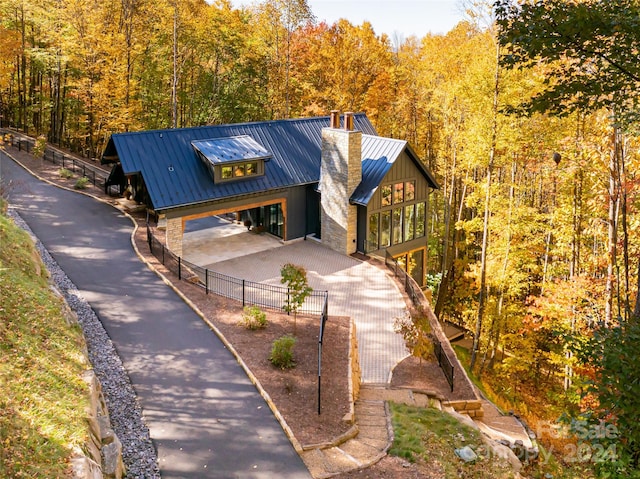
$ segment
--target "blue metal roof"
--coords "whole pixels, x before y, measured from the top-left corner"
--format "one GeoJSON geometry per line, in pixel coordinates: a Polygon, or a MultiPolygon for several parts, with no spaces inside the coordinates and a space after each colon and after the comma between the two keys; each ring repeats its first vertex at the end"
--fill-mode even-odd
{"type": "Polygon", "coordinates": [[[367,206],[382,181],[402,152],[406,150],[409,156],[425,176],[430,184],[434,188],[438,188],[436,181],[424,165],[418,158],[406,141],[367,135],[363,135],[362,142],[362,179],[360,184],[353,193],[350,198],[350,203],[365,206],[367,206]]]}
{"type": "Polygon", "coordinates": [[[273,155],[247,135],[241,136],[220,138],[195,141],[191,142],[193,148],[207,160],[213,164],[218,164],[250,160],[266,160],[273,155]]]}
{"type": "MultiPolygon", "coordinates": [[[[311,118],[162,130],[122,133],[112,135],[103,154],[103,162],[117,156],[126,175],[141,173],[143,177],[154,208],[159,210],[259,192],[264,192],[299,185],[319,182],[321,154],[322,129],[330,125],[329,116],[311,118]],[[192,142],[239,136],[248,136],[264,149],[272,154],[272,159],[266,166],[264,176],[248,177],[234,181],[214,184],[209,173],[192,146],[192,142]]],[[[375,135],[375,130],[365,114],[355,114],[353,126],[364,134],[375,135]]]]}

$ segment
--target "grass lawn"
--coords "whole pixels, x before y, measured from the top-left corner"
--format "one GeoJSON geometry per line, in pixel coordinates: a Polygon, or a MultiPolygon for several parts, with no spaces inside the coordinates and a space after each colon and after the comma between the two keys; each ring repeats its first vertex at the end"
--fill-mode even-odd
{"type": "Polygon", "coordinates": [[[68,471],[72,447],[83,445],[88,434],[85,417],[88,400],[88,390],[81,376],[88,366],[84,357],[84,340],[78,326],[69,326],[63,316],[61,299],[50,290],[46,272],[29,236],[17,227],[4,214],[0,214],[0,477],[23,478],[53,478],[64,477],[68,471]]]}
{"type": "Polygon", "coordinates": [[[396,404],[391,404],[395,439],[389,454],[401,457],[411,462],[421,462],[425,470],[439,471],[442,477],[487,478],[506,479],[514,476],[510,466],[503,460],[495,456],[482,440],[480,432],[461,423],[449,414],[430,408],[420,408],[396,404]],[[466,463],[455,454],[455,450],[468,446],[478,455],[475,461],[466,463]]]}

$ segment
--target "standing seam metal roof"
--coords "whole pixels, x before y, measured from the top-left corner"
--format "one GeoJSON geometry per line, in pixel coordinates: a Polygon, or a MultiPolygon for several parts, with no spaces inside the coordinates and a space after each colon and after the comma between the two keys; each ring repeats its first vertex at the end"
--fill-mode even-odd
{"type": "Polygon", "coordinates": [[[409,156],[427,179],[431,187],[438,188],[436,181],[408,144],[406,141],[375,136],[363,135],[362,144],[362,181],[350,197],[350,203],[365,206],[366,207],[385,176],[389,171],[402,152],[406,150],[409,156]]]}
{"type": "MultiPolygon", "coordinates": [[[[141,173],[143,177],[154,208],[159,210],[306,184],[318,183],[320,174],[322,129],[329,126],[329,116],[301,119],[249,123],[112,134],[102,157],[118,156],[125,174],[141,173]],[[246,135],[273,156],[266,165],[264,176],[254,176],[215,184],[210,174],[192,146],[193,142],[232,137],[241,137],[246,135]]],[[[366,114],[355,114],[354,119],[354,128],[363,132],[363,175],[362,182],[351,197],[351,203],[366,205],[386,173],[405,148],[417,159],[405,141],[378,137],[366,114]]],[[[430,177],[423,165],[419,162],[426,174],[430,177]]]]}
{"type": "MultiPolygon", "coordinates": [[[[141,173],[143,177],[154,208],[159,210],[259,192],[318,182],[320,171],[322,129],[329,126],[329,117],[311,118],[188,128],[122,133],[112,135],[102,157],[118,156],[126,175],[141,173]],[[215,184],[205,166],[200,160],[191,145],[193,141],[248,135],[274,157],[265,165],[265,176],[251,177],[215,184]]],[[[365,114],[355,114],[354,118],[355,128],[366,134],[377,134],[365,114]]]]}

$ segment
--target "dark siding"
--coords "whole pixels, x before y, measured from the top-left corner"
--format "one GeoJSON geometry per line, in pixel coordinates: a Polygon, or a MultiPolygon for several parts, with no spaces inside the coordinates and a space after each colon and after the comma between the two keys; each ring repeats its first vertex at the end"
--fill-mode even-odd
{"type": "Polygon", "coordinates": [[[286,230],[286,236],[285,240],[290,240],[302,237],[305,235],[306,215],[306,209],[307,189],[304,185],[300,187],[293,187],[289,189],[287,203],[286,230]]]}
{"type": "MultiPolygon", "coordinates": [[[[433,187],[418,168],[405,151],[401,153],[399,157],[382,180],[379,185],[392,184],[399,181],[416,180],[416,202],[427,201],[429,194],[433,187]]],[[[381,208],[381,193],[380,188],[378,188],[368,205],[370,211],[374,211],[381,208]]]]}
{"type": "Polygon", "coordinates": [[[312,185],[307,185],[306,196],[306,209],[307,213],[306,226],[306,234],[320,236],[320,196],[316,189],[316,184],[312,185]]]}
{"type": "Polygon", "coordinates": [[[366,249],[367,231],[367,225],[368,217],[367,208],[363,206],[358,205],[357,208],[357,251],[361,253],[365,253],[366,249]]]}

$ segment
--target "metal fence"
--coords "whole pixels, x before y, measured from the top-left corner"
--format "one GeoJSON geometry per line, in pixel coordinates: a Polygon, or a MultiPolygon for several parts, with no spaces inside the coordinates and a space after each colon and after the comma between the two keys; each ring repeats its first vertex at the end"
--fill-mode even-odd
{"type": "Polygon", "coordinates": [[[386,251],[385,260],[385,264],[393,271],[395,275],[403,285],[406,292],[414,305],[418,306],[424,297],[424,294],[418,285],[398,262],[392,257],[388,251],[386,251]]]}
{"type": "MultiPolygon", "coordinates": [[[[175,255],[161,242],[154,236],[149,227],[147,227],[147,239],[151,252],[158,260],[181,279],[186,279],[199,284],[205,289],[206,294],[211,293],[242,302],[242,306],[253,305],[272,310],[285,311],[284,307],[291,294],[288,288],[281,286],[255,282],[230,276],[204,268],[189,262],[175,255]]],[[[297,313],[323,316],[327,313],[328,291],[313,291],[306,299],[297,313]]]]}
{"type": "MultiPolygon", "coordinates": [[[[179,280],[184,279],[201,285],[207,294],[211,293],[242,302],[242,306],[253,305],[278,311],[285,311],[285,305],[290,296],[290,292],[288,288],[280,286],[254,282],[225,275],[191,263],[174,254],[161,242],[153,235],[149,226],[147,226],[147,240],[151,252],[164,266],[177,275],[179,280]]],[[[317,414],[321,414],[322,347],[326,322],[328,318],[328,291],[314,291],[306,298],[299,312],[303,314],[320,315],[320,326],[318,340],[318,377],[317,400],[317,414]]]]}
{"type": "MultiPolygon", "coordinates": [[[[65,154],[49,146],[46,146],[43,157],[44,160],[73,172],[78,173],[87,178],[96,186],[104,187],[106,181],[110,173],[87,162],[65,154]]],[[[20,151],[25,151],[30,154],[33,149],[35,144],[35,140],[31,138],[16,135],[9,130],[0,130],[0,134],[4,136],[9,144],[20,151]]]]}
{"type": "MultiPolygon", "coordinates": [[[[390,268],[401,283],[403,283],[405,291],[415,306],[420,307],[425,298],[423,292],[415,281],[393,257],[386,250],[385,260],[385,264],[390,268]]],[[[437,337],[433,334],[434,353],[443,372],[453,392],[454,386],[454,367],[450,359],[447,355],[437,337]]]]}
{"type": "Polygon", "coordinates": [[[451,393],[454,389],[454,367],[449,358],[444,351],[440,342],[435,336],[433,340],[434,344],[434,353],[443,372],[451,388],[451,393]]]}

